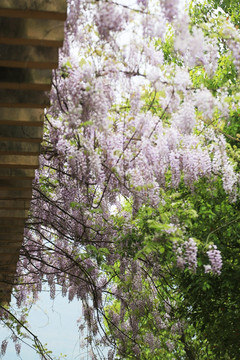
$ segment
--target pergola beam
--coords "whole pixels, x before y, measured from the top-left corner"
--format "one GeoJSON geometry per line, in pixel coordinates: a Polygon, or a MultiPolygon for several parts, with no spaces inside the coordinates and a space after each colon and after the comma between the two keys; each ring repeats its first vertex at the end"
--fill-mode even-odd
{"type": "Polygon", "coordinates": [[[40,0],[36,1],[30,0],[1,0],[0,9],[0,25],[1,29],[0,40],[0,303],[8,303],[11,298],[12,285],[16,283],[15,273],[20,250],[22,245],[24,228],[28,213],[32,196],[32,181],[39,164],[40,144],[43,136],[44,108],[49,105],[49,99],[46,94],[51,88],[51,77],[52,69],[58,68],[58,49],[63,45],[64,29],[64,22],[66,18],[66,0],[40,0]]]}

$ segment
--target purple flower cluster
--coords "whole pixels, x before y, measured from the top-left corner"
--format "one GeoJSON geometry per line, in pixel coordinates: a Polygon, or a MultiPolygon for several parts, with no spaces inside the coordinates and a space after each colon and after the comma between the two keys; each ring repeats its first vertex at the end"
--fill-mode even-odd
{"type": "Polygon", "coordinates": [[[148,0],[137,0],[138,5],[142,5],[143,7],[147,7],[148,3],[148,0]]]}
{"type": "Polygon", "coordinates": [[[240,40],[236,41],[229,39],[227,43],[229,47],[232,52],[233,56],[234,60],[233,58],[234,66],[235,64],[237,70],[239,71],[240,67],[240,44],[239,42],[240,40]]]}
{"type": "Polygon", "coordinates": [[[1,355],[4,356],[5,355],[8,343],[6,339],[2,341],[1,346],[1,355]]]}
{"type": "Polygon", "coordinates": [[[178,12],[178,10],[179,0],[161,0],[161,4],[163,8],[163,10],[167,20],[171,22],[172,22],[175,17],[177,16],[178,12]]]}
{"type": "Polygon", "coordinates": [[[222,259],[221,252],[218,250],[216,245],[210,245],[208,250],[207,253],[211,266],[211,270],[208,264],[206,267],[205,265],[205,272],[210,272],[210,269],[212,272],[214,274],[221,275],[222,263],[222,259]]]}
{"type": "Polygon", "coordinates": [[[123,28],[124,24],[128,17],[126,12],[120,12],[116,5],[114,5],[110,3],[104,3],[100,5],[99,10],[96,16],[95,20],[100,36],[105,39],[108,39],[111,30],[113,32],[121,31],[123,28]]]}
{"type": "Polygon", "coordinates": [[[176,125],[179,129],[181,133],[186,134],[190,134],[192,131],[196,123],[195,109],[194,106],[191,102],[184,102],[180,109],[176,114],[174,117],[174,121],[176,122],[176,125]]]}
{"type": "Polygon", "coordinates": [[[185,267],[187,263],[189,269],[193,272],[197,271],[196,270],[197,264],[197,255],[198,249],[195,241],[191,238],[189,238],[189,240],[184,243],[184,247],[183,245],[178,246],[174,243],[173,250],[177,256],[176,259],[176,264],[178,268],[182,269],[186,268],[185,267]]]}
{"type": "Polygon", "coordinates": [[[19,355],[21,351],[21,344],[18,342],[16,342],[15,345],[15,350],[17,355],[19,355]]]}
{"type": "Polygon", "coordinates": [[[189,267],[189,269],[193,271],[194,272],[196,271],[197,263],[197,255],[198,249],[195,241],[191,238],[188,238],[190,239],[185,243],[185,257],[189,267]]]}

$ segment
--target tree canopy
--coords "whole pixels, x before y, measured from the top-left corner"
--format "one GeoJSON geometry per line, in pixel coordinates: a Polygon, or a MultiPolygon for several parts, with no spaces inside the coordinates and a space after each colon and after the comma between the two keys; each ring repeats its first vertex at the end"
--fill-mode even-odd
{"type": "MultiPolygon", "coordinates": [[[[63,296],[67,296],[70,302],[76,297],[83,303],[84,315],[80,328],[89,330],[86,340],[92,347],[94,359],[105,359],[101,349],[108,349],[107,359],[190,359],[238,359],[240,344],[240,292],[238,287],[240,274],[239,177],[240,142],[239,108],[240,34],[237,23],[238,13],[233,4],[215,1],[209,5],[193,2],[184,11],[177,0],[138,0],[130,4],[126,1],[68,0],[69,8],[65,31],[65,43],[60,56],[60,67],[54,74],[50,109],[45,112],[45,127],[39,169],[35,177],[32,203],[18,265],[14,295],[22,314],[21,320],[14,317],[14,309],[1,307],[2,322],[11,328],[18,352],[20,341],[28,331],[26,312],[29,293],[35,299],[45,283],[49,285],[50,297],[54,300],[56,285],[61,287],[63,296]]],[[[31,333],[42,359],[51,359],[50,355],[31,333]]],[[[6,350],[6,339],[2,344],[2,355],[6,350]]]]}

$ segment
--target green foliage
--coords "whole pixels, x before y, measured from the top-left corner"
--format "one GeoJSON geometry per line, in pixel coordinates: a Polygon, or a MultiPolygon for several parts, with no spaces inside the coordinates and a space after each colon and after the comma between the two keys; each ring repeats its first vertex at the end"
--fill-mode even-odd
{"type": "Polygon", "coordinates": [[[224,86],[228,86],[228,91],[231,95],[232,91],[232,85],[236,84],[237,73],[234,65],[233,64],[231,56],[228,54],[224,53],[221,57],[218,62],[218,67],[213,77],[211,78],[207,75],[203,66],[196,67],[190,71],[190,74],[194,87],[199,88],[203,85],[210,90],[215,94],[219,88],[224,86]]]}
{"type": "Polygon", "coordinates": [[[194,1],[195,0],[191,1],[189,9],[189,13],[190,15],[192,24],[198,24],[207,23],[209,20],[214,10],[211,4],[207,1],[200,1],[202,2],[194,1]]]}
{"type": "MultiPolygon", "coordinates": [[[[216,178],[211,181],[202,180],[195,184],[195,188],[192,193],[182,182],[178,192],[171,189],[165,191],[161,190],[161,202],[158,209],[153,209],[147,206],[142,207],[133,221],[133,229],[121,238],[121,219],[115,214],[116,229],[119,225],[119,253],[130,258],[134,257],[136,263],[140,263],[148,274],[141,281],[142,290],[134,289],[134,274],[128,273],[128,276],[121,280],[120,262],[115,263],[110,276],[115,276],[115,281],[118,287],[128,294],[129,310],[125,313],[121,328],[124,322],[136,316],[140,322],[138,333],[141,352],[139,359],[203,359],[237,359],[240,345],[239,338],[239,332],[240,314],[239,310],[240,292],[237,285],[240,280],[240,223],[239,202],[233,203],[226,196],[220,179],[216,178]],[[182,244],[188,237],[192,237],[197,241],[199,250],[198,259],[198,266],[196,274],[186,268],[183,272],[176,267],[176,258],[173,251],[174,244],[182,244]],[[159,290],[155,294],[155,305],[157,314],[163,319],[166,312],[166,303],[164,299],[169,299],[171,306],[171,316],[168,326],[159,331],[152,316],[147,307],[141,311],[132,304],[152,296],[151,278],[154,277],[154,286],[159,290]],[[215,243],[221,251],[223,259],[223,267],[221,276],[205,273],[203,265],[209,263],[206,253],[208,245],[215,243]],[[146,342],[149,332],[161,342],[161,349],[157,348],[153,351],[146,342]],[[171,329],[177,321],[182,321],[184,325],[183,333],[173,333],[171,329]],[[182,230],[169,231],[177,218],[182,230]],[[174,343],[174,352],[169,351],[166,346],[167,339],[174,343]],[[159,267],[159,277],[155,277],[154,267],[159,267]],[[148,262],[150,257],[153,261],[154,268],[148,262]]],[[[106,325],[109,329],[109,333],[113,334],[116,330],[111,323],[112,313],[121,314],[121,301],[109,297],[109,304],[106,309],[107,318],[106,325]]],[[[124,359],[134,359],[136,355],[132,353],[132,339],[133,334],[129,333],[129,339],[125,340],[126,346],[124,359]]],[[[128,203],[128,212],[131,204],[128,203]]]]}
{"type": "Polygon", "coordinates": [[[216,9],[219,7],[223,9],[230,17],[232,22],[238,26],[240,25],[240,20],[239,1],[237,0],[212,0],[211,2],[214,8],[216,9]]]}
{"type": "Polygon", "coordinates": [[[188,199],[193,205],[198,214],[197,222],[194,221],[190,231],[192,236],[197,236],[202,243],[208,244],[212,242],[217,245],[221,252],[223,259],[223,267],[221,276],[217,277],[201,273],[193,279],[192,275],[186,272],[179,277],[179,285],[183,294],[184,300],[182,309],[183,315],[187,307],[193,323],[208,341],[212,352],[217,359],[238,359],[240,343],[238,334],[239,330],[240,314],[238,309],[238,305],[240,300],[240,292],[238,286],[236,285],[239,281],[240,257],[239,245],[240,239],[240,221],[239,202],[231,203],[226,197],[222,188],[220,180],[209,184],[203,181],[196,185],[194,196],[188,195],[188,199]]]}
{"type": "Polygon", "coordinates": [[[155,46],[157,50],[161,49],[163,52],[164,56],[164,60],[165,62],[170,64],[175,63],[179,65],[182,65],[182,61],[178,58],[174,49],[174,34],[171,28],[170,26],[165,37],[164,43],[162,40],[156,40],[155,42],[155,46]]]}

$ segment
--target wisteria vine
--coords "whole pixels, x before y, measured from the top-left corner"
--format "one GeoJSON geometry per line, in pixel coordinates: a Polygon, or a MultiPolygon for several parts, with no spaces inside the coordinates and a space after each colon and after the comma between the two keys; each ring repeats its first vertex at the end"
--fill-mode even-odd
{"type": "MultiPolygon", "coordinates": [[[[223,265],[220,251],[215,244],[199,244],[206,263],[198,270],[198,240],[188,236],[188,227],[180,222],[177,211],[173,209],[170,218],[163,220],[158,212],[159,206],[164,210],[168,190],[176,191],[183,185],[193,192],[197,182],[204,178],[211,184],[220,178],[227,197],[233,202],[238,198],[239,177],[228,154],[227,141],[221,127],[237,109],[239,94],[229,90],[226,83],[214,91],[205,84],[196,82],[197,75],[204,72],[206,78],[212,79],[217,75],[220,59],[227,55],[239,73],[240,32],[224,16],[213,18],[209,24],[194,24],[186,11],[181,10],[177,0],[146,1],[140,0],[130,5],[126,2],[105,1],[69,0],[68,18],[65,30],[65,43],[60,55],[59,69],[53,74],[53,86],[50,94],[51,106],[45,115],[45,127],[39,170],[34,181],[30,216],[26,225],[24,242],[17,271],[15,296],[19,307],[24,304],[30,291],[35,299],[46,282],[50,288],[50,297],[54,300],[56,285],[61,285],[62,293],[71,301],[76,297],[83,302],[83,322],[80,327],[88,326],[88,342],[109,347],[108,358],[147,359],[152,350],[156,359],[175,359],[176,350],[188,359],[193,359],[185,322],[181,319],[176,299],[181,299],[177,289],[171,287],[171,273],[187,270],[194,276],[197,271],[219,277],[223,265]],[[141,211],[153,211],[145,220],[149,224],[147,230],[141,227],[141,211]],[[159,217],[158,224],[151,222],[154,214],[159,217]]],[[[6,352],[6,342],[2,342],[2,353],[6,352]]]]}

